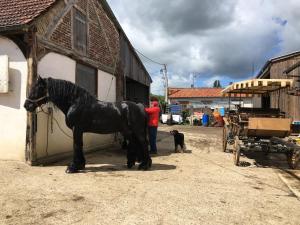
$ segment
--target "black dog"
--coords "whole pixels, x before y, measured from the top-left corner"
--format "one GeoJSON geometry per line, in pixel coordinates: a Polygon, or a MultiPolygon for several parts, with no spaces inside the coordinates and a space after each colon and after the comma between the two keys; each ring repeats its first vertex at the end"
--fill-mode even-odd
{"type": "Polygon", "coordinates": [[[184,135],[183,133],[179,133],[178,130],[173,130],[169,132],[174,136],[175,152],[176,154],[178,151],[178,145],[180,145],[182,151],[184,151],[185,150],[184,135]]]}

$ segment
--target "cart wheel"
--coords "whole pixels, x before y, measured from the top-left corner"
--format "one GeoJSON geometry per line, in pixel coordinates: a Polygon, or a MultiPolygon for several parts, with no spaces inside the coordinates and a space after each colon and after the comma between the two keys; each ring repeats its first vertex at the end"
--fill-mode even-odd
{"type": "Polygon", "coordinates": [[[238,136],[235,137],[234,148],[233,154],[234,160],[234,165],[239,166],[240,158],[240,153],[241,153],[239,141],[238,136]]]}
{"type": "Polygon", "coordinates": [[[224,125],[223,132],[223,137],[222,142],[223,152],[226,152],[227,146],[227,130],[225,126],[224,125]]]}
{"type": "Polygon", "coordinates": [[[296,169],[299,163],[300,159],[300,150],[298,149],[294,149],[293,151],[287,154],[287,160],[288,164],[291,169],[296,169]]]}

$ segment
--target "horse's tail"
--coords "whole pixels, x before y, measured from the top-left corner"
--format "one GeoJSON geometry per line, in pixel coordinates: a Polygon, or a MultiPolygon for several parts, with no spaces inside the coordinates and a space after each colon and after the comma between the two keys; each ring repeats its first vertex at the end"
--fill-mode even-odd
{"type": "Polygon", "coordinates": [[[144,111],[145,115],[145,122],[144,126],[146,138],[145,136],[146,145],[148,146],[149,144],[149,140],[148,136],[149,138],[148,129],[148,123],[149,117],[147,113],[145,112],[147,111],[144,111]]]}
{"type": "Polygon", "coordinates": [[[141,111],[143,114],[145,119],[144,122],[144,126],[145,140],[147,147],[149,143],[148,136],[148,123],[149,117],[145,110],[145,106],[142,104],[140,103],[136,104],[140,107],[141,111]]]}

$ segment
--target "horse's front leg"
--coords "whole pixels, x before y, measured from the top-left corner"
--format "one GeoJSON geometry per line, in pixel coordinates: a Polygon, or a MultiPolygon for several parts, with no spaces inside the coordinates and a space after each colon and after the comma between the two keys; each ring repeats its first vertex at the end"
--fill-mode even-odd
{"type": "Polygon", "coordinates": [[[83,132],[80,128],[74,127],[73,130],[73,151],[74,149],[73,156],[73,161],[68,166],[66,170],[66,173],[75,173],[79,171],[80,170],[84,170],[85,168],[85,158],[83,152],[83,132]]]}

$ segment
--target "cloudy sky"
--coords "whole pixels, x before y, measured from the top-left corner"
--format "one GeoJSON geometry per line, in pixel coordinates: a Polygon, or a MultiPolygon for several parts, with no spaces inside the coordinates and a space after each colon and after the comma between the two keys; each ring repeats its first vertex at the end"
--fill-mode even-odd
{"type": "MultiPolygon", "coordinates": [[[[221,85],[226,86],[230,82],[253,77],[268,59],[284,54],[300,50],[300,0],[294,0],[200,0],[107,0],[134,47],[145,55],[158,62],[167,64],[169,81],[169,86],[188,87],[192,84],[192,74],[196,75],[195,86],[210,86],[217,79],[221,80],[221,85]]],[[[153,63],[141,56],[144,63],[153,80],[151,93],[163,94],[163,81],[160,72],[161,66],[153,63]]]]}

